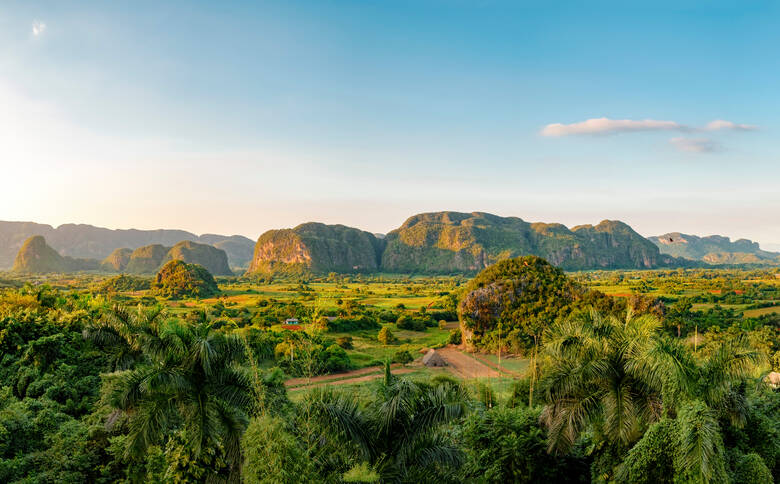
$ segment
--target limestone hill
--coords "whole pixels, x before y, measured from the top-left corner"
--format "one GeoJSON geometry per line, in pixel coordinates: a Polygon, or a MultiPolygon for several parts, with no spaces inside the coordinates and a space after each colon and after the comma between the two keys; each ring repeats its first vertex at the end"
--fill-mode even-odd
{"type": "Polygon", "coordinates": [[[261,235],[256,244],[253,258],[249,268],[249,273],[283,273],[292,274],[308,272],[316,273],[339,272],[373,272],[378,271],[383,243],[371,233],[341,225],[327,225],[319,223],[304,223],[292,229],[272,230],[261,235]]]}

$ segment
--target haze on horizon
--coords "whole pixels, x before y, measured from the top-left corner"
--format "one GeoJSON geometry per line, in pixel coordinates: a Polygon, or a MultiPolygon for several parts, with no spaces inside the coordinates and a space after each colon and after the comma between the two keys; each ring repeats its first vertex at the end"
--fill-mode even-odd
{"type": "Polygon", "coordinates": [[[556,4],[554,8],[530,2],[477,1],[321,2],[296,0],[249,5],[243,2],[75,2],[67,4],[10,0],[0,7],[0,219],[52,224],[83,223],[112,228],[177,228],[199,233],[243,234],[253,239],[267,229],[293,226],[306,221],[337,223],[385,233],[414,213],[444,210],[473,211],[574,225],[619,218],[645,236],[677,231],[700,235],[718,234],[756,240],[766,249],[780,249],[780,151],[776,142],[780,100],[776,85],[779,5],[773,2],[653,2],[641,7],[611,2],[556,4]]]}

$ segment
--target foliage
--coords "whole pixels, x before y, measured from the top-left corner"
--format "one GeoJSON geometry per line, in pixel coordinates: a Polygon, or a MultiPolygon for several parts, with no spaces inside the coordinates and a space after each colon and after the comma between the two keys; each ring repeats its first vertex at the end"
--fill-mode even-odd
{"type": "Polygon", "coordinates": [[[164,265],[160,270],[151,286],[152,293],[159,296],[174,299],[185,297],[208,297],[218,293],[219,289],[212,275],[204,267],[194,264],[188,264],[179,260],[172,260],[164,265]]]}
{"type": "Polygon", "coordinates": [[[462,440],[468,456],[463,471],[464,481],[485,483],[497,483],[578,482],[578,474],[570,471],[576,467],[575,459],[567,458],[561,459],[546,452],[546,433],[544,428],[539,425],[539,410],[526,408],[508,408],[499,406],[486,411],[473,413],[465,422],[462,429],[462,440]]]}

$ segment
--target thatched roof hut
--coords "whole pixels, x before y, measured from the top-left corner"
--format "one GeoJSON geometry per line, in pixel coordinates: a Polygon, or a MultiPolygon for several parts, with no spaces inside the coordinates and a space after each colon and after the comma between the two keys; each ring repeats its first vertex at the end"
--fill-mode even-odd
{"type": "Polygon", "coordinates": [[[430,349],[426,355],[422,359],[423,364],[429,367],[442,367],[447,365],[447,364],[443,357],[433,349],[430,349]]]}

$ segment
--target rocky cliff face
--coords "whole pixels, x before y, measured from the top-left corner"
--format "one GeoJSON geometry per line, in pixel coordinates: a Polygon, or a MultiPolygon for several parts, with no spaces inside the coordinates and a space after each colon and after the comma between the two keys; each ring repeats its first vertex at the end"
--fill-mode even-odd
{"type": "Polygon", "coordinates": [[[248,272],[256,274],[279,273],[286,273],[369,272],[378,271],[381,251],[383,246],[382,242],[371,233],[340,225],[327,225],[319,223],[305,223],[292,229],[272,230],[261,235],[256,244],[254,254],[248,272]]]}
{"type": "Polygon", "coordinates": [[[739,239],[732,242],[729,237],[717,235],[703,237],[677,232],[657,236],[649,237],[648,240],[658,247],[661,253],[673,256],[715,264],[727,264],[780,263],[780,253],[761,250],[758,243],[745,239],[739,239]]]}
{"type": "Polygon", "coordinates": [[[407,220],[400,228],[389,233],[386,238],[387,246],[382,259],[382,269],[389,272],[411,272],[444,273],[478,271],[500,260],[525,255],[535,255],[545,258],[553,264],[568,270],[603,268],[649,268],[670,262],[671,258],[660,257],[657,248],[622,222],[604,221],[596,226],[584,225],[570,229],[560,224],[529,223],[515,217],[501,217],[480,212],[471,213],[439,212],[416,215],[407,220]]]}

